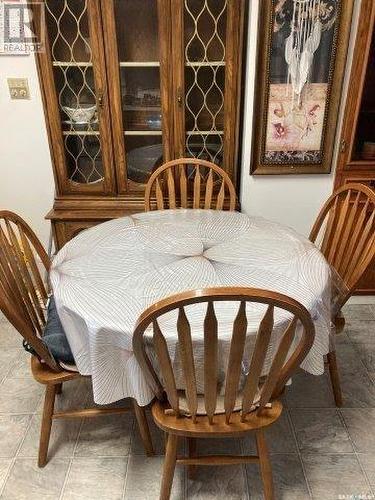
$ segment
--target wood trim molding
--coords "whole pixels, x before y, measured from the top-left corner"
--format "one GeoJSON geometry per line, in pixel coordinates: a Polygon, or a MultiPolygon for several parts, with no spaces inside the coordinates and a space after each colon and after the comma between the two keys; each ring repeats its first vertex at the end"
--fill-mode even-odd
{"type": "Polygon", "coordinates": [[[314,164],[277,164],[269,165],[261,162],[266,116],[266,110],[268,106],[268,99],[264,90],[268,88],[268,65],[270,53],[270,42],[272,34],[273,18],[273,0],[264,0],[261,5],[259,17],[261,21],[259,28],[259,42],[257,62],[257,72],[254,113],[253,146],[250,173],[256,175],[273,175],[314,174],[331,173],[332,158],[335,141],[337,121],[339,107],[350,32],[354,0],[342,0],[341,4],[340,23],[339,23],[334,66],[327,114],[323,147],[324,154],[322,163],[318,165],[314,164]]]}
{"type": "Polygon", "coordinates": [[[341,139],[342,149],[339,153],[336,170],[335,188],[339,187],[343,181],[342,174],[346,171],[375,169],[375,162],[363,161],[351,161],[355,139],[356,129],[364,84],[367,68],[367,64],[371,42],[375,25],[375,4],[373,0],[362,0],[354,51],[348,93],[345,107],[343,124],[341,132],[341,139]]]}
{"type": "Polygon", "coordinates": [[[114,0],[101,0],[101,9],[103,25],[103,34],[105,41],[105,49],[107,76],[108,82],[112,82],[108,87],[109,99],[110,103],[114,158],[116,166],[116,173],[117,189],[120,194],[125,194],[128,190],[127,177],[126,154],[124,136],[124,129],[122,115],[122,105],[118,50],[116,29],[114,0]]]}

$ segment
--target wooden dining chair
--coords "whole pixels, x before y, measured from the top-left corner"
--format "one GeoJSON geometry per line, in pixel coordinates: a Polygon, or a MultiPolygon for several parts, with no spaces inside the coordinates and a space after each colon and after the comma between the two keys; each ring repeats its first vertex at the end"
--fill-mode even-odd
{"type": "Polygon", "coordinates": [[[277,399],[292,374],[306,356],[314,341],[314,327],[309,312],[298,302],[282,294],[258,289],[225,287],[190,291],[169,297],[149,307],[138,319],[133,336],[133,349],[143,371],[155,390],[158,398],[152,407],[152,414],[157,425],[167,433],[166,457],[164,465],[160,499],[169,499],[176,463],[190,466],[242,464],[250,462],[259,462],[266,500],[274,498],[271,467],[263,430],[274,423],[281,415],[282,403],[277,399]],[[256,433],[257,455],[251,456],[214,455],[196,456],[196,438],[240,437],[250,432],[256,433]],[[233,323],[228,363],[226,367],[225,380],[219,389],[224,373],[219,374],[218,349],[218,323],[214,305],[221,301],[239,303],[238,311],[233,323]],[[202,302],[207,305],[203,327],[203,355],[204,387],[203,394],[197,394],[197,377],[190,323],[184,307],[202,302]],[[248,324],[246,306],[257,303],[265,306],[266,312],[259,324],[252,355],[246,354],[245,344],[248,324]],[[170,358],[166,339],[160,327],[160,316],[175,310],[178,340],[174,360],[170,358]],[[274,327],[274,313],[277,308],[291,313],[285,318],[285,327],[278,343],[272,334],[274,327]],[[152,342],[157,358],[157,369],[149,357],[150,349],[146,349],[145,330],[152,325],[152,342]],[[177,443],[179,437],[188,437],[189,457],[177,457],[177,443]],[[182,372],[183,389],[178,391],[175,372],[177,358],[179,359],[182,372]],[[270,367],[265,369],[269,347],[275,353],[270,367]],[[242,384],[240,384],[244,365],[249,367],[242,384]],[[297,322],[302,327],[296,335],[297,322]]]}
{"type": "MultiPolygon", "coordinates": [[[[22,336],[27,346],[36,354],[31,356],[31,370],[35,380],[46,386],[45,397],[41,429],[38,462],[38,467],[44,467],[47,462],[47,455],[52,423],[53,419],[68,418],[86,418],[130,411],[126,408],[96,408],[59,411],[54,411],[55,395],[61,393],[63,383],[75,379],[82,377],[74,367],[67,367],[53,358],[42,339],[46,322],[46,304],[48,297],[48,289],[42,278],[40,267],[48,272],[50,265],[50,259],[36,235],[21,217],[9,211],[0,211],[0,309],[22,336]]],[[[138,406],[134,399],[133,406],[144,446],[148,455],[154,454],[149,430],[144,408],[138,406]]]]}
{"type": "Polygon", "coordinates": [[[195,158],[180,158],[166,163],[155,170],[148,181],[145,192],[145,210],[149,211],[154,209],[161,210],[166,209],[183,208],[229,210],[233,211],[236,207],[236,193],[232,181],[226,172],[220,167],[211,162],[195,158]]]}
{"type": "MultiPolygon", "coordinates": [[[[308,238],[318,246],[330,265],[341,280],[344,289],[335,308],[332,320],[338,333],[342,330],[345,323],[340,311],[342,307],[355,290],[361,278],[369,267],[375,256],[375,193],[368,186],[353,183],[345,185],[332,194],[322,208],[308,238]]],[[[342,406],[342,394],[335,350],[332,344],[327,360],[336,406],[342,406]]]]}

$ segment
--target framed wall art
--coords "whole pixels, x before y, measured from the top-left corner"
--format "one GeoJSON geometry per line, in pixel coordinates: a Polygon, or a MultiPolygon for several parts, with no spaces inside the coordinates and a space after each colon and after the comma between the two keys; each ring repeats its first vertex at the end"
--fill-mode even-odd
{"type": "Polygon", "coordinates": [[[252,174],[281,174],[330,173],[336,126],[352,16],[353,0],[262,0],[260,9],[257,75],[254,115],[253,153],[251,169],[252,174]]]}

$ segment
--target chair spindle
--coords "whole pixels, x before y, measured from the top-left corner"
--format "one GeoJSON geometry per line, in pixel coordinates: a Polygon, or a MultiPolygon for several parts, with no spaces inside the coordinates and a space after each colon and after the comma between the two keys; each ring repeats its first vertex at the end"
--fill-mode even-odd
{"type": "Polygon", "coordinates": [[[179,343],[179,350],[185,381],[185,388],[186,398],[189,410],[190,413],[194,422],[196,421],[196,417],[198,405],[194,358],[190,324],[186,316],[184,308],[180,306],[179,310],[177,323],[177,327],[179,343]]]}
{"type": "Polygon", "coordinates": [[[208,418],[210,424],[212,424],[217,402],[217,388],[218,382],[217,378],[218,374],[218,325],[213,304],[213,302],[209,300],[207,307],[206,315],[204,321],[204,391],[205,407],[208,418]]]}

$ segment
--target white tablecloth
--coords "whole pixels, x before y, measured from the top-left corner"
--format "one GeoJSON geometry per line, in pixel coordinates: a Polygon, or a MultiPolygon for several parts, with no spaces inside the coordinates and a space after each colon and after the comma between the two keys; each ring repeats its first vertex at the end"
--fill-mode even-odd
{"type": "MultiPolygon", "coordinates": [[[[288,295],[301,302],[312,314],[316,332],[314,344],[302,366],[308,372],[318,375],[324,372],[324,355],[328,352],[330,327],[330,269],[323,256],[314,245],[291,229],[258,217],[252,217],[236,212],[180,209],[143,213],[110,221],[83,232],[64,246],[54,259],[50,276],[57,307],[80,373],[92,376],[95,401],[100,404],[110,403],[126,397],[135,397],[140,405],[148,404],[153,399],[153,394],[142,374],[132,351],[132,334],[136,320],[145,308],[160,299],[180,291],[217,286],[246,286],[274,290],[288,295]]],[[[236,311],[226,309],[223,304],[222,319],[218,310],[219,335],[225,345],[227,330],[225,326],[230,324],[236,311]]],[[[247,311],[249,316],[249,337],[254,336],[263,310],[257,306],[247,311]]],[[[199,304],[197,315],[192,334],[200,335],[199,304]]],[[[168,317],[164,326],[174,323],[168,317]]],[[[177,338],[171,329],[170,338],[177,338]]]]}

